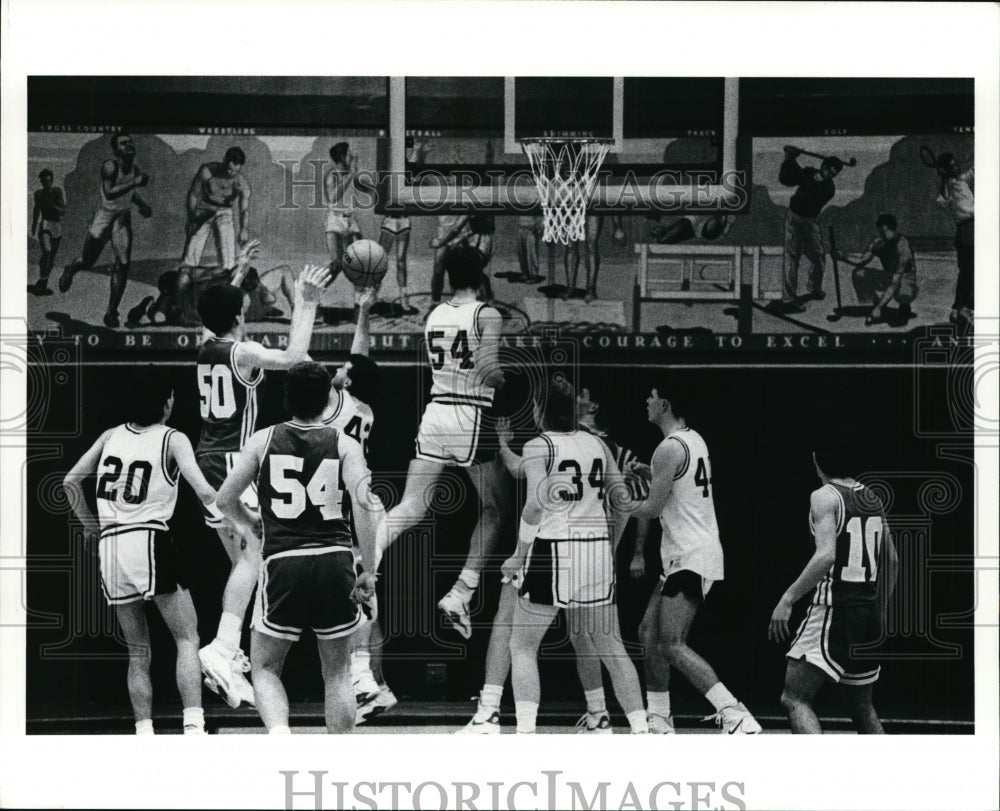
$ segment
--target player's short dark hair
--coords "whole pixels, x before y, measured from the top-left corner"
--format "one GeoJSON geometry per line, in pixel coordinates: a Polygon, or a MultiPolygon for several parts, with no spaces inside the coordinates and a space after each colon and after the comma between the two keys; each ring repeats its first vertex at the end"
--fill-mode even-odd
{"type": "Polygon", "coordinates": [[[576,401],[576,394],[572,385],[562,375],[557,375],[548,385],[542,407],[542,418],[544,429],[563,432],[573,431],[577,428],[576,401]]]}
{"type": "Polygon", "coordinates": [[[676,385],[660,381],[654,383],[652,387],[656,389],[660,399],[667,401],[670,405],[671,411],[675,418],[683,418],[688,419],[691,415],[690,411],[691,407],[689,400],[681,388],[676,385]]]}
{"type": "Polygon", "coordinates": [[[147,426],[159,422],[163,417],[163,408],[173,392],[173,382],[170,374],[164,374],[162,370],[155,370],[151,365],[138,370],[132,375],[126,395],[127,409],[127,420],[140,426],[147,426]]]}
{"type": "Polygon", "coordinates": [[[129,138],[131,137],[128,133],[124,132],[119,132],[113,134],[111,138],[111,147],[113,151],[117,151],[119,146],[120,138],[129,138]]]}
{"type": "Polygon", "coordinates": [[[447,249],[442,260],[442,264],[448,275],[449,284],[453,291],[462,290],[478,290],[481,283],[484,264],[483,254],[473,246],[466,244],[460,244],[447,249]]]}
{"type": "Polygon", "coordinates": [[[228,148],[224,156],[224,162],[237,164],[241,166],[246,164],[246,156],[243,150],[237,146],[228,148]]]}
{"type": "Polygon", "coordinates": [[[329,401],[331,381],[330,375],[322,365],[310,360],[292,365],[286,374],[284,399],[286,408],[294,418],[302,420],[313,420],[322,414],[329,401]]]}
{"type": "Polygon", "coordinates": [[[897,231],[897,218],[893,215],[888,213],[884,213],[879,215],[876,221],[876,227],[886,226],[893,231],[897,231]]]}
{"type": "Polygon", "coordinates": [[[378,365],[367,356],[358,354],[350,354],[349,359],[351,367],[347,374],[351,381],[350,392],[354,397],[370,406],[378,394],[381,383],[381,375],[378,365]]]}
{"type": "Polygon", "coordinates": [[[855,475],[859,462],[858,452],[854,443],[848,441],[835,431],[828,430],[815,437],[812,443],[812,448],[818,466],[827,477],[847,477],[855,475]]]}
{"type": "Polygon", "coordinates": [[[339,163],[345,159],[349,150],[349,146],[348,142],[338,142],[332,146],[329,152],[331,158],[334,162],[339,163]]]}
{"type": "Polygon", "coordinates": [[[839,157],[832,156],[823,159],[821,163],[821,168],[830,168],[834,169],[838,172],[842,170],[845,164],[839,157]]]}
{"type": "Polygon", "coordinates": [[[55,178],[51,169],[45,168],[39,173],[38,178],[43,181],[45,177],[55,178]]]}
{"type": "Polygon", "coordinates": [[[198,312],[204,326],[218,336],[228,333],[235,325],[237,319],[242,312],[245,292],[241,289],[227,283],[220,283],[209,287],[203,292],[198,303],[198,312]]]}

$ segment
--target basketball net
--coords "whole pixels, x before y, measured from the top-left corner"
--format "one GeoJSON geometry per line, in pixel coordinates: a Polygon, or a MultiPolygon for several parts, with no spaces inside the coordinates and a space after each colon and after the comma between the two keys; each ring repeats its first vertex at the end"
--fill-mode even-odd
{"type": "Polygon", "coordinates": [[[586,210],[595,189],[600,169],[613,142],[590,139],[558,139],[540,138],[522,140],[521,145],[529,160],[536,184],[544,220],[543,241],[565,244],[586,240],[586,210]]]}

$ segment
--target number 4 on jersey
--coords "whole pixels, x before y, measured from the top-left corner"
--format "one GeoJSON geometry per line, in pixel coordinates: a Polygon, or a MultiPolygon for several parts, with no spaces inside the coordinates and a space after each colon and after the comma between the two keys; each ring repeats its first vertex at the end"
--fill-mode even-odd
{"type": "Polygon", "coordinates": [[[711,470],[707,458],[701,457],[698,460],[694,480],[697,486],[702,488],[702,495],[706,498],[710,496],[710,487],[712,483],[711,470]]]}

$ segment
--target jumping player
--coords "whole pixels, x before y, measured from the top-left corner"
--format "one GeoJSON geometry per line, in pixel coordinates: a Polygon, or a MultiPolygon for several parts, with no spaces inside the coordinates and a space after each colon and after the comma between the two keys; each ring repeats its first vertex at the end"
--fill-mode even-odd
{"type": "Polygon", "coordinates": [[[350,655],[354,642],[351,635],[366,621],[360,604],[373,597],[376,566],[376,517],[382,509],[369,491],[370,476],[360,445],[320,420],[329,401],[331,376],[318,363],[306,362],[294,365],[286,375],[285,401],[293,419],[253,434],[219,492],[218,508],[246,533],[255,533],[258,518],[242,504],[242,494],[255,481],[260,498],[263,555],[252,624],[253,685],[261,718],[270,734],[289,734],[289,705],[280,676],[286,655],[305,627],[311,627],[316,635],[325,689],[325,718],[328,733],[348,733],[355,727],[355,704],[350,682],[350,655]],[[364,573],[356,577],[352,553],[352,524],[363,562],[364,573]],[[345,500],[350,500],[350,519],[345,514],[345,500]]]}
{"type": "Polygon", "coordinates": [[[606,498],[623,487],[623,479],[607,446],[591,433],[577,430],[575,396],[571,385],[557,379],[549,387],[543,404],[535,405],[543,433],[525,444],[523,464],[527,481],[525,506],[522,511],[517,550],[501,567],[507,578],[521,577],[510,642],[512,674],[518,733],[534,733],[540,693],[537,657],[542,638],[561,609],[565,609],[572,634],[585,636],[609,672],[617,696],[634,733],[649,733],[638,675],[623,646],[618,630],[615,600],[614,550],[628,514],[616,511],[606,498]]]}
{"type": "Polygon", "coordinates": [[[713,501],[711,464],[705,440],[686,424],[687,411],[676,394],[666,397],[655,387],[647,401],[647,419],[662,431],[664,438],[655,450],[651,463],[652,478],[648,500],[634,502],[633,516],[659,517],[662,526],[661,557],[664,569],[639,630],[646,652],[647,697],[651,732],[665,734],[674,733],[669,694],[670,669],[675,666],[717,710],[713,718],[726,733],[755,734],[762,731],[758,722],[722,683],[710,665],[686,644],[689,629],[713,582],[723,579],[723,555],[713,501]]]}
{"type": "Polygon", "coordinates": [[[118,310],[127,282],[130,269],[132,239],[131,206],[134,202],[143,218],[150,218],[153,210],[135,191],[148,185],[149,176],[141,172],[135,161],[135,146],[131,136],[117,132],[111,139],[112,158],[103,164],[101,170],[101,203],[92,220],[83,244],[81,255],[63,270],[59,282],[59,291],[64,294],[70,289],[75,274],[81,270],[90,270],[100,257],[104,247],[110,239],[114,256],[114,266],[111,274],[109,302],[103,321],[108,328],[120,326],[118,310]]]}
{"type": "Polygon", "coordinates": [[[55,262],[62,236],[61,218],[66,213],[67,204],[63,188],[54,186],[54,176],[52,171],[46,168],[39,173],[40,189],[35,190],[32,217],[31,233],[37,237],[41,251],[39,259],[39,277],[35,284],[28,286],[28,292],[38,296],[47,296],[53,293],[48,286],[48,279],[55,262]]]}
{"type": "Polygon", "coordinates": [[[780,599],[771,617],[768,637],[778,643],[789,638],[789,621],[794,604],[811,590],[814,596],[787,655],[787,669],[781,701],[788,715],[793,733],[822,733],[813,706],[815,696],[824,684],[831,682],[839,685],[858,733],[877,734],[885,733],[872,704],[872,690],[881,668],[857,649],[876,645],[883,638],[883,609],[894,587],[899,562],[879,496],[851,476],[852,464],[842,444],[829,437],[820,441],[812,459],[822,486],[811,493],[809,523],[817,548],[805,568],[780,599]]]}
{"type": "Polygon", "coordinates": [[[328,209],[325,225],[325,236],[330,258],[330,269],[334,281],[341,272],[344,252],[349,245],[362,236],[361,231],[356,219],[355,207],[354,184],[358,170],[358,158],[351,152],[348,142],[339,142],[329,149],[329,154],[334,166],[324,176],[324,193],[328,209]]]}
{"type": "Polygon", "coordinates": [[[429,493],[447,464],[466,468],[482,505],[464,568],[452,589],[437,603],[439,608],[464,638],[472,636],[468,606],[479,583],[481,570],[497,545],[504,515],[510,511],[509,481],[501,460],[485,445],[489,435],[494,390],[504,384],[504,375],[497,358],[502,321],[499,312],[475,299],[483,276],[483,255],[469,244],[449,248],[442,261],[455,295],[429,313],[425,328],[425,340],[432,371],[431,401],[424,410],[416,440],[416,458],[410,462],[403,498],[388,514],[389,543],[426,516],[429,493]]]}
{"type": "Polygon", "coordinates": [[[182,573],[167,522],[173,517],[178,489],[178,473],[190,484],[203,504],[211,504],[217,495],[198,468],[189,439],[184,434],[166,426],[174,404],[172,385],[164,375],[145,372],[138,374],[127,391],[131,400],[130,421],[104,432],[63,479],[69,502],[85,531],[85,545],[99,556],[101,581],[106,601],[112,606],[130,652],[127,681],[137,734],[153,734],[149,630],[142,606],[151,600],[162,616],[176,644],[176,680],[183,704],[184,734],[205,734],[198,652],[197,618],[190,594],[182,584],[182,573]],[[89,510],[81,487],[83,479],[97,473],[96,499],[99,524],[89,510]]]}
{"type": "MultiPolygon", "coordinates": [[[[322,422],[358,443],[367,460],[369,439],[374,423],[372,405],[380,387],[380,369],[369,357],[370,338],[369,334],[370,310],[375,299],[375,288],[367,288],[358,300],[359,313],[349,359],[335,373],[332,380],[329,403],[322,416],[322,422]]],[[[381,669],[381,650],[385,639],[377,615],[360,629],[354,637],[355,649],[351,656],[351,672],[357,706],[356,723],[360,724],[395,705],[398,700],[385,682],[381,669]]],[[[355,563],[360,566],[362,561],[355,542],[355,563]]]]}
{"type": "Polygon", "coordinates": [[[236,244],[249,241],[249,204],[251,189],[249,182],[242,173],[247,157],[241,148],[233,146],[226,151],[222,162],[212,162],[201,165],[187,195],[187,217],[185,229],[186,243],[182,264],[189,267],[199,267],[209,234],[213,233],[216,244],[218,264],[227,269],[233,268],[236,260],[236,244]],[[239,234],[235,230],[238,222],[239,234]]]}
{"type": "MultiPolygon", "coordinates": [[[[220,485],[233,465],[238,454],[255,429],[257,414],[257,390],[266,370],[283,370],[306,358],[318,301],[331,276],[327,268],[307,266],[296,283],[296,305],[293,310],[288,346],[280,351],[246,339],[245,313],[249,300],[241,289],[224,283],[206,289],[198,306],[203,324],[213,333],[200,347],[197,368],[202,424],[197,450],[198,463],[208,480],[220,485]]],[[[206,509],[206,524],[216,529],[233,566],[223,594],[222,614],[216,638],[199,652],[207,685],[234,707],[242,701],[252,702],[253,690],[242,675],[249,668],[240,646],[244,615],[253,590],[260,564],[260,547],[248,538],[232,532],[223,524],[222,516],[216,509],[206,509]]],[[[251,489],[244,496],[250,506],[256,506],[256,495],[251,489]]]]}

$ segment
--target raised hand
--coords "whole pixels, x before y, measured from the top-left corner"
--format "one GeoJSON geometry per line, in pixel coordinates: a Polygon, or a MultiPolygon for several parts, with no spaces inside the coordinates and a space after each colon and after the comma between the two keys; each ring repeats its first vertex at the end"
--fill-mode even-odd
{"type": "Polygon", "coordinates": [[[332,277],[328,266],[306,265],[296,281],[296,290],[304,302],[317,304],[332,277]]]}

